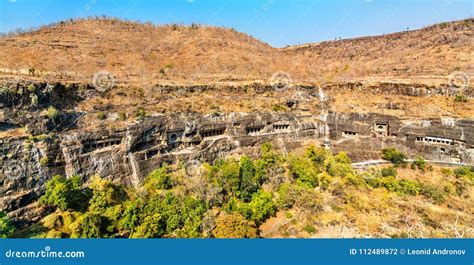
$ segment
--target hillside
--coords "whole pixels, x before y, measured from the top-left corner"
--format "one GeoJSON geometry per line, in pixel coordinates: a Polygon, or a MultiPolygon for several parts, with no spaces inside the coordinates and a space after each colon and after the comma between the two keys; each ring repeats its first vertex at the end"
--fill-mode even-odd
{"type": "Polygon", "coordinates": [[[0,66],[2,73],[7,75],[19,73],[41,78],[64,79],[89,81],[95,72],[104,71],[111,72],[119,82],[152,83],[169,81],[206,82],[268,80],[275,72],[282,71],[289,73],[294,81],[305,82],[335,81],[351,79],[366,79],[373,77],[405,78],[410,79],[414,76],[422,76],[426,79],[445,78],[454,71],[470,72],[472,64],[472,55],[473,19],[439,24],[424,29],[372,37],[333,41],[289,47],[282,49],[274,48],[249,36],[231,29],[195,25],[190,27],[176,25],[156,26],[112,19],[81,19],[58,23],[25,33],[0,38],[0,66]]]}
{"type": "Polygon", "coordinates": [[[424,77],[446,76],[455,71],[471,72],[473,60],[472,53],[473,49],[472,42],[474,36],[473,25],[473,18],[461,21],[438,24],[418,30],[409,31],[371,37],[365,37],[332,41],[289,47],[284,50],[287,55],[302,57],[308,67],[313,68],[321,68],[323,74],[330,74],[331,72],[335,75],[343,73],[349,76],[357,77],[372,76],[384,76],[407,77],[419,76],[424,77]]]}

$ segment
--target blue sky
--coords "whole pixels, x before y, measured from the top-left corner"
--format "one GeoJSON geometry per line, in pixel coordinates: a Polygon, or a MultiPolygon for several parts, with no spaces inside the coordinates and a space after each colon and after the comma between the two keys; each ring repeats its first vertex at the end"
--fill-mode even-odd
{"type": "Polygon", "coordinates": [[[471,0],[220,0],[113,0],[0,0],[0,32],[8,32],[18,28],[27,29],[69,18],[102,15],[112,16],[145,22],[150,21],[157,24],[178,23],[189,24],[193,22],[209,25],[232,27],[239,31],[247,33],[276,47],[335,39],[339,37],[345,38],[370,35],[375,35],[423,27],[435,23],[473,17],[473,4],[471,0]]]}

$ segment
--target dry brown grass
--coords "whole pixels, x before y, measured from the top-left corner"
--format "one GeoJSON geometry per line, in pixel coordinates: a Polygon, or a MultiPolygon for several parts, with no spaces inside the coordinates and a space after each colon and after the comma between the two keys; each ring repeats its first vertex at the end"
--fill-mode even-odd
{"type": "Polygon", "coordinates": [[[289,73],[293,80],[303,82],[339,81],[370,78],[402,79],[412,80],[416,76],[425,81],[440,78],[446,81],[446,76],[455,71],[470,72],[472,65],[472,58],[473,19],[435,25],[424,29],[381,36],[325,42],[281,49],[274,48],[247,35],[233,30],[207,26],[187,27],[174,25],[156,26],[112,19],[87,19],[61,23],[23,34],[0,38],[0,67],[4,73],[19,71],[28,76],[28,69],[35,69],[35,75],[44,78],[90,81],[94,73],[105,70],[114,74],[119,83],[138,83],[142,84],[170,82],[192,83],[203,82],[224,82],[254,80],[268,80],[275,72],[282,71],[289,73]]]}

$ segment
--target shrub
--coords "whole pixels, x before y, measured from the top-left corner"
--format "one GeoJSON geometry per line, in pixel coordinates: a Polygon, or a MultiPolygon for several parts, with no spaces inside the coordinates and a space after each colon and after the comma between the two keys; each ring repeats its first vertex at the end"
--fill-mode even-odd
{"type": "Polygon", "coordinates": [[[415,161],[412,162],[411,168],[414,169],[418,169],[424,172],[426,168],[426,162],[423,157],[418,156],[415,161]]]}
{"type": "Polygon", "coordinates": [[[229,214],[221,213],[216,220],[216,226],[211,233],[217,238],[253,238],[257,237],[257,230],[254,222],[247,220],[238,213],[229,214]]]}
{"type": "Polygon", "coordinates": [[[442,168],[441,171],[442,174],[447,177],[448,176],[452,175],[454,173],[452,169],[448,168],[442,168]]]}
{"type": "Polygon", "coordinates": [[[100,120],[105,120],[106,118],[106,114],[103,112],[101,111],[97,113],[97,119],[100,120]]]}
{"type": "Polygon", "coordinates": [[[339,153],[335,156],[334,157],[334,158],[337,163],[346,164],[351,164],[351,159],[349,158],[345,152],[341,152],[339,153]]]}
{"type": "Polygon", "coordinates": [[[47,109],[47,114],[46,114],[49,119],[54,121],[58,118],[59,114],[59,111],[55,108],[51,106],[47,109]]]}
{"type": "Polygon", "coordinates": [[[436,188],[431,186],[423,186],[421,190],[421,194],[422,194],[426,197],[432,199],[435,203],[439,204],[445,201],[445,195],[443,192],[436,188]]]}
{"type": "Polygon", "coordinates": [[[325,172],[318,174],[319,184],[320,188],[323,190],[327,190],[332,182],[333,181],[333,177],[327,173],[325,172]]]}
{"type": "Polygon", "coordinates": [[[286,111],[286,107],[282,106],[284,105],[277,104],[275,105],[273,105],[272,108],[273,111],[278,112],[286,111]]]}
{"type": "Polygon", "coordinates": [[[167,165],[166,164],[164,165],[158,169],[153,170],[145,179],[145,187],[148,189],[160,189],[158,190],[166,189],[170,189],[173,187],[171,175],[168,173],[169,169],[167,165]]]}
{"type": "Polygon", "coordinates": [[[381,173],[382,176],[385,177],[396,177],[397,175],[397,169],[395,167],[391,166],[391,167],[382,168],[381,173]]]}
{"type": "Polygon", "coordinates": [[[383,159],[387,160],[391,162],[395,165],[398,166],[402,166],[406,165],[406,161],[407,156],[396,148],[390,147],[392,148],[386,148],[382,149],[382,154],[383,159]]]}
{"type": "MultiPolygon", "coordinates": [[[[337,162],[335,158],[330,158],[325,161],[326,166],[326,170],[331,176],[336,177],[343,177],[353,173],[352,167],[350,164],[337,162]]],[[[339,161],[341,161],[340,158],[339,161]]]]}
{"type": "Polygon", "coordinates": [[[417,195],[421,192],[422,188],[422,185],[418,182],[411,181],[406,179],[403,179],[399,181],[399,185],[400,187],[398,191],[400,193],[410,195],[417,195]]]}
{"type": "Polygon", "coordinates": [[[306,156],[313,162],[320,166],[322,166],[323,165],[325,160],[331,155],[326,149],[321,147],[317,148],[314,146],[310,146],[306,151],[306,156]]]}
{"type": "Polygon", "coordinates": [[[396,191],[400,190],[400,187],[398,182],[396,178],[392,176],[388,177],[386,177],[381,180],[381,182],[382,186],[386,188],[388,190],[392,192],[396,192],[396,191]]]}
{"type": "Polygon", "coordinates": [[[375,177],[371,175],[365,175],[364,178],[366,182],[370,187],[375,188],[379,188],[383,187],[383,183],[382,182],[383,178],[379,177],[375,177]]]}
{"type": "Polygon", "coordinates": [[[130,236],[133,238],[155,238],[162,237],[165,233],[166,225],[166,221],[159,214],[155,214],[150,216],[145,216],[144,221],[137,227],[135,232],[130,236]]]}
{"type": "Polygon", "coordinates": [[[297,207],[304,210],[314,213],[320,211],[322,208],[322,197],[320,193],[314,190],[304,187],[292,184],[284,184],[278,189],[278,193],[277,206],[281,209],[289,209],[293,207],[297,207]]]}
{"type": "Polygon", "coordinates": [[[28,85],[27,89],[30,93],[34,93],[36,90],[36,86],[33,84],[29,84],[31,85],[28,85]]]}
{"type": "Polygon", "coordinates": [[[366,186],[364,179],[357,175],[353,174],[348,174],[345,179],[345,183],[350,185],[358,187],[362,187],[366,186]]]}
{"type": "Polygon", "coordinates": [[[316,232],[316,228],[314,226],[307,224],[309,225],[305,225],[303,228],[303,230],[310,234],[312,234],[316,232]]]}
{"type": "Polygon", "coordinates": [[[0,238],[7,238],[11,236],[14,233],[15,229],[15,228],[8,216],[7,216],[5,212],[1,211],[0,212],[0,238]]]}
{"type": "Polygon", "coordinates": [[[118,115],[119,119],[123,121],[126,120],[126,114],[123,112],[122,112],[118,113],[118,115]]]}
{"type": "Polygon", "coordinates": [[[318,171],[313,162],[309,159],[305,157],[297,156],[290,156],[288,161],[289,165],[289,172],[291,176],[295,179],[298,184],[306,186],[312,188],[318,186],[318,176],[317,178],[318,171]]]}
{"type": "Polygon", "coordinates": [[[79,237],[82,238],[99,238],[102,236],[103,230],[103,217],[96,213],[90,213],[88,212],[83,215],[79,225],[78,227],[79,233],[79,237]]]}
{"type": "Polygon", "coordinates": [[[39,162],[42,167],[46,167],[47,166],[49,162],[49,158],[46,156],[42,157],[39,161],[39,162]]]}
{"type": "Polygon", "coordinates": [[[467,100],[466,96],[465,96],[462,94],[456,94],[454,98],[455,103],[456,102],[460,102],[464,103],[468,101],[467,100]]]}
{"type": "Polygon", "coordinates": [[[456,168],[453,172],[456,178],[465,178],[471,182],[474,182],[474,169],[470,167],[463,166],[463,167],[456,168]]]}
{"type": "Polygon", "coordinates": [[[136,111],[135,116],[138,118],[142,118],[146,116],[146,113],[144,109],[142,108],[140,108],[136,111]]]}

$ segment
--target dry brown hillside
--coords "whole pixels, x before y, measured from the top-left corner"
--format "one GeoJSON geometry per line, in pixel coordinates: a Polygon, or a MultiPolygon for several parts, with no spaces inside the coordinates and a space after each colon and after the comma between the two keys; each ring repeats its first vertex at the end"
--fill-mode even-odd
{"type": "Polygon", "coordinates": [[[18,74],[43,78],[82,80],[90,80],[94,73],[101,71],[111,72],[119,82],[153,83],[166,81],[187,82],[268,80],[275,72],[282,71],[289,73],[293,80],[304,82],[334,81],[346,79],[365,79],[369,77],[410,78],[414,76],[423,76],[428,79],[440,77],[444,79],[454,71],[470,72],[472,65],[472,44],[474,19],[439,24],[423,29],[380,36],[334,41],[277,49],[235,30],[196,25],[189,27],[174,25],[156,26],[112,19],[81,19],[62,22],[30,32],[0,38],[0,67],[3,75],[13,75],[18,74]]]}
{"type": "Polygon", "coordinates": [[[284,52],[291,56],[299,56],[309,68],[321,68],[323,74],[330,77],[344,75],[352,77],[378,76],[409,77],[417,76],[426,77],[446,76],[456,71],[472,72],[474,60],[473,54],[474,48],[474,19],[438,24],[418,30],[402,32],[379,36],[339,40],[289,47],[284,52]]]}

